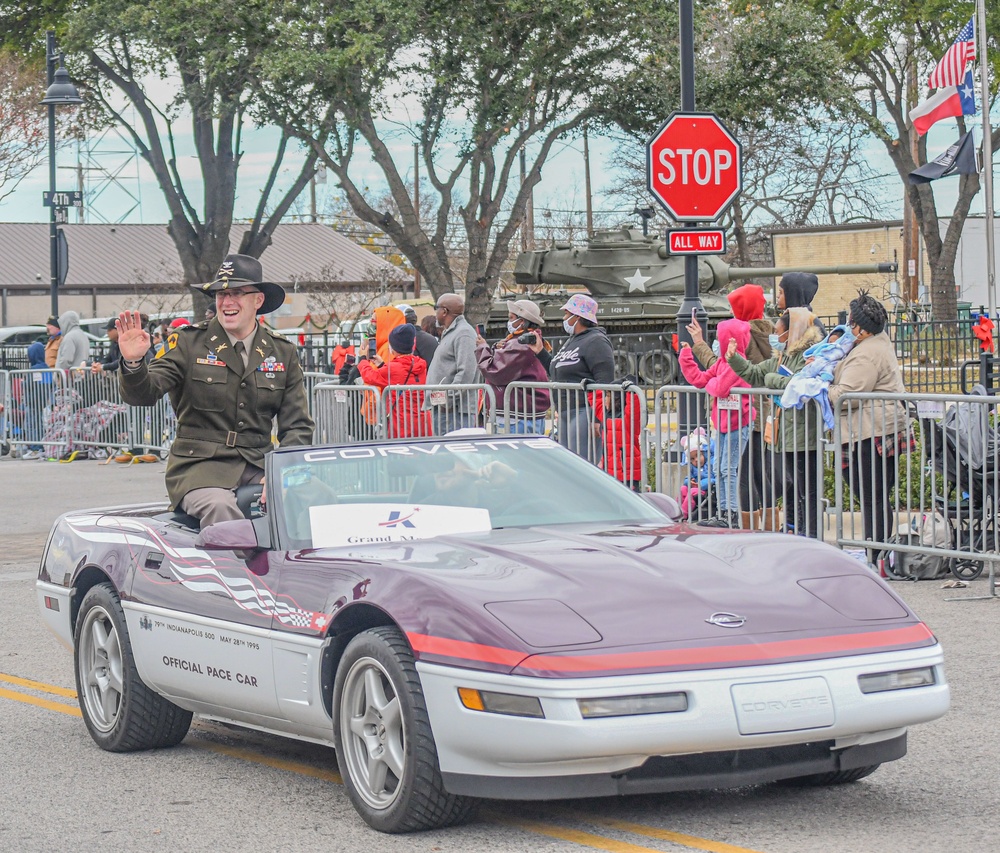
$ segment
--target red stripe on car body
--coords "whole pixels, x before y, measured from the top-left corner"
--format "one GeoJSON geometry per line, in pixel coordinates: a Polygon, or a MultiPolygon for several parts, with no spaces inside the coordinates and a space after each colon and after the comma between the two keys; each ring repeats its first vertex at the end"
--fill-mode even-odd
{"type": "Polygon", "coordinates": [[[432,655],[480,663],[501,664],[522,669],[560,674],[649,669],[676,669],[682,667],[757,664],[822,655],[833,655],[853,652],[874,653],[903,646],[924,644],[935,639],[924,623],[900,628],[751,644],[711,646],[682,649],[584,655],[527,655],[513,650],[415,633],[408,634],[411,646],[420,655],[432,655]]]}

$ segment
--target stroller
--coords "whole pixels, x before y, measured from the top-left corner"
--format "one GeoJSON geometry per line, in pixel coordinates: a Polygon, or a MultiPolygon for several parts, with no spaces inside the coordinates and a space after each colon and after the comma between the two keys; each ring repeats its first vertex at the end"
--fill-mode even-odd
{"type": "MultiPolygon", "coordinates": [[[[1000,540],[997,499],[1000,494],[1000,463],[996,460],[1000,447],[1000,428],[994,408],[981,404],[957,403],[945,413],[940,422],[924,418],[920,420],[923,448],[932,477],[933,509],[947,520],[952,548],[974,554],[997,551],[1000,540]]],[[[981,576],[984,560],[972,558],[954,558],[950,560],[951,573],[958,579],[971,580],[981,576]]],[[[985,396],[987,391],[981,386],[975,386],[973,395],[985,396]]]]}

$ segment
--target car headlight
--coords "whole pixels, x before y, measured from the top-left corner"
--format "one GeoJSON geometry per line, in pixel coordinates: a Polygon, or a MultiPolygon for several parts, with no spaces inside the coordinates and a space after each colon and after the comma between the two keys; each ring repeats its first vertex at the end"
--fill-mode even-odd
{"type": "Polygon", "coordinates": [[[913,688],[934,685],[936,681],[935,672],[933,667],[920,668],[862,675],[858,677],[859,686],[862,693],[867,694],[913,688]]]}
{"type": "Polygon", "coordinates": [[[688,697],[684,691],[674,693],[640,695],[616,697],[607,697],[577,700],[581,715],[585,718],[613,717],[682,712],[688,710],[688,697]]]}
{"type": "Polygon", "coordinates": [[[470,688],[457,688],[462,706],[470,710],[509,715],[529,717],[544,718],[544,714],[539,699],[535,697],[479,690],[470,688]]]}

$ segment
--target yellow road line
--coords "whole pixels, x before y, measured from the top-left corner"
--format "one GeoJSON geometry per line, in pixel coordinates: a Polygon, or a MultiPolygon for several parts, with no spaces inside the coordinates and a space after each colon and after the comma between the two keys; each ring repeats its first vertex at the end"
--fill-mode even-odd
{"type": "Polygon", "coordinates": [[[592,823],[647,837],[670,842],[710,853],[759,853],[751,849],[732,845],[722,842],[713,841],[664,829],[614,819],[579,814],[580,819],[592,823]]]}
{"type": "MultiPolygon", "coordinates": [[[[614,819],[567,811],[565,815],[582,821],[711,853],[757,853],[750,849],[704,839],[672,831],[614,819]]],[[[582,831],[529,820],[514,820],[497,815],[490,815],[491,820],[538,834],[611,853],[663,853],[654,849],[582,831]]],[[[247,749],[229,746],[202,739],[187,740],[187,745],[246,761],[342,785],[343,781],[339,773],[290,760],[267,757],[247,749]]],[[[0,697],[17,701],[76,717],[83,716],[78,707],[0,688],[0,697]]],[[[0,681],[38,691],[76,699],[75,691],[40,682],[0,673],[0,681]]]]}
{"type": "Polygon", "coordinates": [[[0,681],[23,687],[72,699],[77,699],[77,694],[75,690],[55,686],[44,683],[9,675],[4,673],[0,673],[0,681]]]}
{"type": "Polygon", "coordinates": [[[0,697],[38,706],[48,710],[55,711],[69,715],[78,717],[82,716],[81,712],[78,707],[4,689],[0,687],[0,697]]]}
{"type": "Polygon", "coordinates": [[[184,744],[225,755],[234,758],[268,766],[274,768],[316,778],[337,784],[342,784],[342,777],[336,772],[315,767],[299,762],[275,758],[269,758],[249,750],[224,745],[204,740],[191,740],[184,744]]]}
{"type": "Polygon", "coordinates": [[[612,853],[663,853],[662,851],[617,840],[578,830],[548,824],[536,821],[531,821],[501,818],[494,818],[495,821],[530,832],[577,844],[594,849],[608,851],[612,853]]]}

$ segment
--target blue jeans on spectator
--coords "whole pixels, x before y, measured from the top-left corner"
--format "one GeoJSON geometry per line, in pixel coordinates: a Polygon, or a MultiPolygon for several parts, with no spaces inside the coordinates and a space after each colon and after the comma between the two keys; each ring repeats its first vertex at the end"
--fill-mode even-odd
{"type": "Polygon", "coordinates": [[[719,506],[720,511],[738,512],[739,508],[739,462],[750,433],[750,427],[746,426],[738,430],[734,430],[727,433],[718,433],[716,441],[716,453],[715,457],[716,477],[719,506]]]}
{"type": "Polygon", "coordinates": [[[557,437],[558,443],[579,456],[594,464],[603,457],[603,446],[599,438],[592,435],[593,414],[592,409],[588,406],[559,411],[558,432],[557,437]]]}
{"type": "Polygon", "coordinates": [[[434,434],[439,436],[460,429],[470,428],[476,426],[476,418],[474,414],[447,409],[443,410],[439,407],[433,410],[433,422],[434,434]]]}
{"type": "Polygon", "coordinates": [[[544,435],[546,428],[546,418],[543,416],[535,418],[529,417],[519,417],[513,415],[505,421],[502,417],[499,420],[499,424],[505,427],[510,434],[523,434],[544,435]]]}

